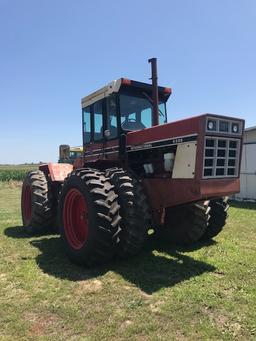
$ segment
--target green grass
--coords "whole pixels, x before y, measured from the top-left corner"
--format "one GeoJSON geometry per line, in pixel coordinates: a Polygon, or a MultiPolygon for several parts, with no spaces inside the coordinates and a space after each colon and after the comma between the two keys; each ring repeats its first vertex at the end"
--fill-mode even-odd
{"type": "Polygon", "coordinates": [[[38,165],[34,164],[24,164],[20,165],[0,165],[0,182],[18,181],[22,181],[24,178],[27,172],[31,171],[32,170],[38,169],[38,165]]]}
{"type": "Polygon", "coordinates": [[[9,340],[98,340],[256,340],[256,206],[237,204],[230,209],[230,219],[225,229],[213,242],[206,245],[199,244],[189,250],[150,240],[140,255],[128,261],[114,261],[101,267],[87,269],[73,265],[65,256],[58,236],[52,235],[37,237],[28,236],[21,227],[20,210],[20,188],[11,188],[6,184],[0,184],[0,339],[9,340]]]}

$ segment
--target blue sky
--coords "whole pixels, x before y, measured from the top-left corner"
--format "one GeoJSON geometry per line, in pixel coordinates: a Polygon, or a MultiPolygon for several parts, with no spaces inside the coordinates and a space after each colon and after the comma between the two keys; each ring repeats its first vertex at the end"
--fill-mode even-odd
{"type": "Polygon", "coordinates": [[[147,82],[150,75],[150,65],[146,62],[149,57],[158,57],[159,84],[173,88],[173,95],[169,98],[168,111],[169,122],[175,120],[207,112],[230,115],[246,119],[246,126],[256,125],[256,65],[256,0],[165,0],[161,1],[145,0],[114,1],[58,0],[0,0],[0,163],[14,163],[48,161],[57,161],[58,144],[66,143],[75,146],[81,144],[81,115],[80,102],[81,98],[112,80],[123,77],[147,82]]]}

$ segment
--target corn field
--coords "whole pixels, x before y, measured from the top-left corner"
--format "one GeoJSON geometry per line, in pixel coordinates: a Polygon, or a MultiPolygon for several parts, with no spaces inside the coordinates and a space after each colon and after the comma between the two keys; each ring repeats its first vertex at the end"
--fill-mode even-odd
{"type": "Polygon", "coordinates": [[[9,166],[1,165],[0,168],[0,182],[18,181],[22,181],[24,178],[27,172],[34,170],[38,168],[38,166],[34,164],[30,165],[17,165],[9,166]]]}

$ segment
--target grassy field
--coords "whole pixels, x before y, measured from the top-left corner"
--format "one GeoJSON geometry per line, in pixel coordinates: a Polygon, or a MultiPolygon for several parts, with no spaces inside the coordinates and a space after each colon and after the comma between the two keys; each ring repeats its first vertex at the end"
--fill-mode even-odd
{"type": "Polygon", "coordinates": [[[21,226],[20,211],[20,188],[0,183],[0,340],[49,340],[53,338],[57,340],[217,340],[256,340],[256,206],[237,204],[230,209],[230,218],[225,230],[213,242],[206,245],[198,245],[190,249],[184,249],[152,240],[148,242],[144,251],[137,257],[128,261],[114,261],[104,266],[89,270],[70,263],[63,252],[61,243],[57,235],[51,235],[32,238],[26,234],[21,226]]]}
{"type": "Polygon", "coordinates": [[[38,169],[38,165],[34,164],[23,164],[21,165],[0,165],[0,182],[17,181],[22,181],[25,176],[27,172],[33,170],[38,169]]]}

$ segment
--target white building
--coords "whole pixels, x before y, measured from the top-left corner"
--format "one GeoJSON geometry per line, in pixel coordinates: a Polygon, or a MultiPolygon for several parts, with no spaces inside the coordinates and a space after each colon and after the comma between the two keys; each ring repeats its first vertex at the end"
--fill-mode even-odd
{"type": "Polygon", "coordinates": [[[241,172],[240,181],[241,185],[241,189],[240,193],[235,195],[235,198],[241,200],[256,200],[256,126],[249,128],[245,129],[243,151],[242,155],[241,172]]]}

